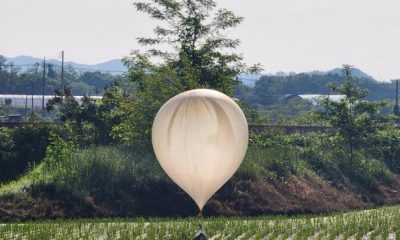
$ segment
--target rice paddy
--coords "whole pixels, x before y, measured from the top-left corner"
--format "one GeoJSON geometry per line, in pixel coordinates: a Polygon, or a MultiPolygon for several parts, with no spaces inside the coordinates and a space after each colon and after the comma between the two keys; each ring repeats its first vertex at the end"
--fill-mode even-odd
{"type": "Polygon", "coordinates": [[[71,220],[56,220],[6,223],[0,224],[0,239],[107,239],[193,239],[199,222],[201,222],[209,239],[293,239],[331,240],[342,239],[383,239],[400,239],[400,206],[384,207],[384,208],[321,216],[297,216],[293,217],[281,216],[270,216],[249,218],[239,217],[227,217],[205,218],[201,219],[195,218],[167,219],[93,219],[71,220]]]}

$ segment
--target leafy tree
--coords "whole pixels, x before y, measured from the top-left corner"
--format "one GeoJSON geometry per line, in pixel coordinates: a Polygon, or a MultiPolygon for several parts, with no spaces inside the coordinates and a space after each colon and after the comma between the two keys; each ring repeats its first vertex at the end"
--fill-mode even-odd
{"type": "Polygon", "coordinates": [[[12,114],[15,113],[15,108],[14,110],[11,106],[12,100],[10,99],[5,99],[4,101],[0,100],[0,116],[3,117],[7,117],[12,114]]]}
{"type": "Polygon", "coordinates": [[[34,123],[35,124],[26,125],[22,127],[10,129],[10,128],[0,127],[0,183],[6,181],[15,179],[29,169],[29,165],[33,165],[41,161],[44,157],[47,145],[49,141],[48,138],[49,135],[47,126],[45,125],[34,123]]]}
{"type": "Polygon", "coordinates": [[[243,18],[237,16],[232,12],[225,9],[216,10],[216,2],[212,0],[154,0],[150,2],[139,1],[134,3],[138,11],[146,13],[152,18],[161,22],[159,26],[154,27],[154,37],[139,37],[138,41],[147,51],[143,52],[135,51],[123,60],[129,69],[127,75],[132,84],[131,101],[125,105],[124,112],[129,114],[122,123],[114,128],[114,135],[136,145],[151,149],[150,135],[152,122],[157,111],[165,101],[177,93],[196,88],[212,88],[232,96],[233,85],[237,82],[237,75],[244,71],[255,71],[260,69],[258,65],[248,68],[242,61],[243,59],[241,55],[234,53],[235,48],[239,45],[239,40],[226,37],[226,31],[237,26],[242,22],[243,18]]]}
{"type": "Polygon", "coordinates": [[[68,124],[72,130],[72,133],[83,136],[80,138],[75,138],[79,141],[76,143],[80,145],[103,144],[108,144],[116,141],[112,136],[111,132],[113,127],[119,124],[123,115],[120,109],[120,105],[124,102],[125,96],[118,82],[107,88],[101,101],[97,101],[89,96],[83,96],[81,105],[74,97],[70,89],[66,88],[63,91],[59,90],[56,91],[56,96],[48,102],[47,110],[59,113],[59,117],[62,122],[68,124]]]}
{"type": "MultiPolygon", "coordinates": [[[[311,102],[301,99],[290,99],[292,100],[285,101],[278,103],[263,111],[267,118],[271,124],[280,124],[303,123],[309,120],[308,125],[312,123],[312,111],[314,107],[311,102]]],[[[318,122],[314,122],[313,124],[315,124],[318,122]]],[[[320,122],[317,124],[321,124],[320,122]]]]}
{"type": "MultiPolygon", "coordinates": [[[[150,3],[138,1],[134,3],[138,11],[143,12],[147,14],[154,19],[159,20],[163,23],[154,28],[154,37],[142,37],[138,38],[138,42],[144,47],[151,47],[145,54],[136,51],[131,55],[125,58],[125,62],[130,66],[130,72],[133,76],[135,72],[145,70],[146,64],[141,64],[150,57],[157,57],[162,59],[164,65],[169,67],[174,71],[174,76],[170,79],[177,88],[181,91],[202,87],[206,87],[216,89],[231,95],[232,90],[232,86],[238,74],[246,70],[246,66],[242,61],[242,56],[225,50],[233,50],[240,44],[239,40],[227,38],[224,33],[231,28],[238,26],[244,19],[237,16],[232,12],[225,9],[220,9],[213,13],[216,7],[216,2],[212,0],[154,0],[150,3]],[[167,45],[171,51],[160,50],[156,47],[160,45],[167,45]]],[[[133,80],[142,85],[142,79],[138,78],[133,80]]],[[[251,70],[259,70],[258,66],[254,66],[251,70]]]]}
{"type": "Polygon", "coordinates": [[[389,105],[387,101],[371,101],[364,100],[368,93],[367,90],[361,88],[356,85],[356,80],[352,75],[352,68],[348,65],[344,65],[343,75],[344,77],[345,83],[339,86],[331,85],[332,91],[345,95],[345,98],[339,101],[336,101],[326,98],[322,101],[324,109],[320,111],[320,116],[331,124],[337,132],[347,151],[349,160],[354,160],[354,149],[367,148],[373,141],[376,136],[378,131],[384,129],[385,125],[388,121],[386,117],[381,115],[379,110],[380,108],[389,105]]]}
{"type": "Polygon", "coordinates": [[[90,86],[94,86],[97,89],[102,89],[106,86],[112,85],[114,77],[113,76],[109,74],[105,74],[100,72],[85,72],[79,77],[78,81],[81,82],[85,83],[90,86]]]}
{"type": "Polygon", "coordinates": [[[142,80],[144,80],[138,87],[133,89],[130,95],[120,102],[120,111],[124,116],[122,119],[121,123],[113,127],[113,136],[117,139],[122,139],[123,141],[131,144],[139,150],[147,151],[151,149],[151,130],[153,120],[159,108],[171,97],[181,92],[167,80],[170,72],[168,68],[158,67],[147,61],[147,69],[151,69],[153,75],[148,75],[143,71],[142,80]]]}
{"type": "Polygon", "coordinates": [[[55,78],[57,77],[57,73],[55,69],[54,70],[54,65],[50,63],[48,64],[47,65],[47,77],[50,78],[55,78]]]}
{"type": "Polygon", "coordinates": [[[74,98],[72,94],[71,89],[67,88],[63,89],[65,90],[56,90],[55,92],[55,96],[54,98],[49,100],[46,107],[47,111],[51,111],[58,110],[60,114],[60,119],[61,121],[65,121],[69,120],[72,121],[76,121],[78,120],[79,104],[74,98]]]}

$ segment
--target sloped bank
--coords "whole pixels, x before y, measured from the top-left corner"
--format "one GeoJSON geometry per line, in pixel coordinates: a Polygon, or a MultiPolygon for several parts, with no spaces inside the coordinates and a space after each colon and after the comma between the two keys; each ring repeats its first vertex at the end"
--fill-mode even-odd
{"type": "MultiPolygon", "coordinates": [[[[204,215],[208,216],[221,215],[231,216],[236,215],[242,215],[253,216],[271,214],[290,214],[323,213],[343,211],[348,211],[354,209],[365,209],[383,205],[388,205],[400,203],[400,181],[399,177],[391,184],[387,185],[376,183],[373,191],[354,185],[344,185],[334,186],[318,176],[310,176],[298,177],[293,175],[281,182],[272,183],[237,180],[233,179],[229,182],[209,201],[204,210],[204,215]]],[[[26,193],[21,197],[12,196],[0,199],[0,221],[66,218],[111,217],[176,217],[193,216],[197,214],[197,209],[193,202],[188,196],[172,183],[167,180],[155,183],[147,183],[137,187],[134,192],[117,191],[115,195],[106,197],[98,198],[91,196],[78,197],[65,192],[59,192],[50,185],[43,188],[40,195],[26,193]]]]}

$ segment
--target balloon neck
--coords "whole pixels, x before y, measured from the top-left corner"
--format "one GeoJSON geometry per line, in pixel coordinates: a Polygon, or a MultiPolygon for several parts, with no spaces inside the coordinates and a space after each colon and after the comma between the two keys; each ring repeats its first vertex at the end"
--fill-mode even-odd
{"type": "Polygon", "coordinates": [[[200,218],[204,217],[203,216],[202,209],[200,209],[198,215],[196,215],[200,218]]]}

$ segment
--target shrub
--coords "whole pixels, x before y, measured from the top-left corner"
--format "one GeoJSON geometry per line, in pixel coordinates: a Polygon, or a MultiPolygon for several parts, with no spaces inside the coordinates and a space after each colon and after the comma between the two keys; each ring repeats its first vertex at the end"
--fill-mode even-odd
{"type": "Polygon", "coordinates": [[[250,146],[248,150],[245,158],[243,162],[236,175],[238,177],[244,179],[254,180],[275,181],[291,174],[295,174],[297,171],[299,164],[300,164],[297,157],[296,150],[290,146],[285,145],[273,144],[272,146],[263,148],[256,146],[250,146]]]}
{"type": "Polygon", "coordinates": [[[47,125],[35,123],[14,129],[0,128],[0,182],[6,182],[15,179],[27,171],[30,165],[38,164],[45,156],[46,149],[49,143],[49,130],[47,125]]]}
{"type": "Polygon", "coordinates": [[[387,130],[378,132],[374,142],[372,143],[370,148],[367,149],[368,154],[372,157],[386,164],[387,167],[392,171],[396,173],[400,173],[400,131],[397,129],[389,129],[387,130]]]}
{"type": "Polygon", "coordinates": [[[369,188],[374,182],[379,181],[390,182],[393,178],[393,174],[385,164],[385,161],[377,159],[369,153],[371,149],[358,149],[353,151],[353,157],[352,161],[341,143],[342,140],[339,135],[319,134],[310,134],[308,135],[301,135],[293,136],[294,140],[291,142],[297,145],[301,152],[301,157],[308,165],[312,170],[332,181],[337,181],[349,179],[362,185],[369,188]]]}
{"type": "Polygon", "coordinates": [[[368,188],[373,187],[374,183],[378,181],[388,183],[394,179],[394,175],[383,162],[381,162],[375,159],[366,159],[362,153],[356,152],[354,155],[354,160],[352,164],[341,163],[342,165],[341,167],[346,174],[352,180],[368,188]]]}

